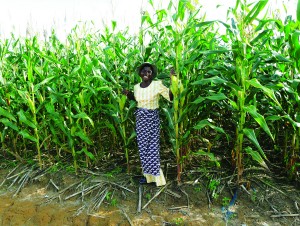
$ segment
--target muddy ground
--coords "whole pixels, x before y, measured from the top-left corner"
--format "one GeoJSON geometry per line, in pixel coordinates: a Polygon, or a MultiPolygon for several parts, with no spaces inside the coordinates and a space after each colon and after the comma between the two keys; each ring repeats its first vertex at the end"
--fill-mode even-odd
{"type": "Polygon", "coordinates": [[[22,169],[17,169],[12,174],[12,169],[0,169],[0,225],[7,226],[72,225],[107,225],[111,226],[122,225],[210,225],[214,226],[229,225],[300,225],[300,192],[298,187],[281,180],[276,180],[264,174],[252,175],[248,182],[236,188],[230,181],[231,177],[222,177],[213,189],[207,185],[212,183],[203,176],[204,174],[191,172],[182,176],[182,182],[179,186],[175,179],[169,176],[167,187],[158,188],[153,184],[149,184],[140,186],[138,182],[139,176],[116,171],[109,174],[96,174],[90,171],[83,172],[78,176],[63,170],[55,172],[43,172],[22,166],[22,169]],[[139,192],[142,188],[142,199],[139,198],[139,192]],[[139,200],[142,201],[139,209],[139,200]]]}

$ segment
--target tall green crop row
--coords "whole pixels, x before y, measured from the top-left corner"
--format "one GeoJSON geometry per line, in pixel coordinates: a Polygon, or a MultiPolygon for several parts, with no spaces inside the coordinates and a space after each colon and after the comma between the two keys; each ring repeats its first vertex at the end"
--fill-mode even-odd
{"type": "MultiPolygon", "coordinates": [[[[293,21],[289,16],[284,22],[278,21],[277,28],[280,33],[280,37],[275,40],[274,46],[281,55],[285,57],[283,63],[279,64],[277,69],[280,76],[280,83],[283,88],[280,93],[285,113],[283,131],[282,135],[284,143],[283,146],[283,161],[285,164],[289,175],[292,179],[297,173],[297,168],[299,168],[299,148],[300,130],[299,103],[299,87],[300,51],[299,39],[300,37],[300,21],[297,16],[297,21],[293,21]]],[[[298,1],[297,14],[299,11],[300,5],[300,1],[298,1]]]]}
{"type": "Polygon", "coordinates": [[[105,156],[112,156],[121,150],[124,154],[124,163],[130,168],[130,154],[136,150],[133,112],[136,105],[134,101],[128,101],[122,93],[122,88],[131,89],[139,80],[135,70],[140,63],[149,61],[157,65],[159,72],[158,77],[169,87],[169,72],[174,71],[171,87],[174,97],[172,104],[162,102],[162,131],[166,131],[176,160],[178,180],[181,181],[181,173],[195,155],[205,155],[213,159],[214,152],[223,152],[226,157],[231,159],[238,176],[237,181],[241,183],[244,168],[247,167],[245,159],[252,159],[267,169],[272,160],[272,154],[281,154],[283,162],[292,176],[296,176],[299,159],[299,22],[288,18],[283,22],[277,18],[270,18],[261,15],[270,2],[266,0],[258,0],[253,4],[246,1],[237,0],[234,8],[228,11],[228,23],[217,21],[205,21],[198,3],[193,1],[179,0],[170,2],[166,9],[155,9],[155,15],[150,15],[147,11],[141,15],[141,25],[139,33],[135,35],[129,34],[127,30],[118,32],[116,21],[97,32],[82,32],[78,26],[74,28],[65,41],[58,40],[54,31],[48,39],[42,41],[35,37],[1,40],[0,45],[0,133],[3,155],[10,155],[21,161],[34,158],[41,168],[60,160],[62,156],[72,159],[72,167],[76,173],[81,166],[89,167],[100,163],[105,156]],[[217,26],[225,29],[224,34],[216,31],[217,26]]]}
{"type": "MultiPolygon", "coordinates": [[[[283,51],[287,46],[284,48],[275,46],[283,37],[275,38],[279,33],[277,25],[281,22],[277,19],[270,19],[265,17],[256,23],[253,23],[267,5],[268,1],[258,1],[255,5],[249,4],[245,1],[236,1],[236,6],[229,12],[232,16],[231,21],[231,25],[226,25],[226,36],[221,36],[225,42],[229,52],[230,53],[225,55],[220,67],[215,67],[211,77],[193,83],[204,87],[210,84],[206,90],[220,90],[218,100],[222,100],[222,105],[219,111],[225,113],[225,116],[230,116],[230,120],[223,119],[222,121],[229,121],[230,125],[234,125],[236,133],[234,136],[228,130],[226,123],[221,122],[227,135],[233,143],[231,153],[232,159],[232,163],[238,173],[237,181],[241,183],[243,171],[245,166],[243,158],[248,156],[267,169],[269,160],[261,145],[263,143],[265,144],[264,148],[271,149],[275,149],[280,146],[275,140],[276,130],[281,132],[285,122],[287,121],[297,128],[299,125],[296,118],[291,116],[284,106],[285,101],[280,101],[281,94],[287,88],[286,84],[292,81],[296,87],[298,83],[293,77],[291,81],[289,77],[278,77],[279,70],[278,66],[292,67],[290,57],[283,51]],[[275,128],[273,122],[277,122],[275,128]]],[[[204,97],[200,97],[197,102],[202,102],[204,97]]],[[[295,96],[295,92],[288,88],[295,96]]],[[[296,73],[300,73],[296,68],[296,73]]]]}
{"type": "MultiPolygon", "coordinates": [[[[204,75],[205,68],[218,62],[216,54],[226,52],[222,46],[220,46],[217,40],[216,33],[212,31],[213,22],[205,22],[199,15],[199,10],[190,1],[178,1],[178,3],[171,1],[167,10],[161,9],[156,10],[156,18],[150,18],[147,14],[143,16],[142,24],[144,29],[143,34],[147,34],[151,41],[145,49],[145,59],[149,58],[159,66],[160,70],[166,73],[160,77],[166,79],[164,75],[169,73],[169,71],[174,70],[175,74],[172,79],[171,89],[174,96],[172,107],[165,105],[162,109],[168,122],[166,130],[168,131],[174,154],[176,158],[178,181],[180,181],[180,176],[183,169],[184,159],[192,153],[191,144],[202,138],[193,128],[197,122],[201,120],[204,114],[198,111],[203,107],[193,103],[202,91],[190,85],[195,81],[201,80],[204,75]]],[[[168,80],[165,84],[169,85],[168,80]]]]}
{"type": "MultiPolygon", "coordinates": [[[[95,155],[101,155],[97,147],[101,147],[101,141],[111,134],[102,128],[110,128],[115,133],[119,130],[109,118],[120,112],[114,109],[110,112],[112,104],[119,103],[117,98],[121,98],[116,80],[120,75],[116,74],[112,75],[103,63],[106,56],[99,47],[99,37],[88,36],[84,38],[77,38],[76,28],[64,44],[59,41],[53,33],[47,43],[40,44],[36,37],[26,39],[23,44],[20,40],[5,41],[1,47],[2,60],[1,89],[1,139],[4,149],[16,156],[26,157],[27,150],[33,150],[36,154],[40,167],[44,166],[46,159],[42,157],[42,150],[49,151],[56,150],[56,159],[63,152],[72,154],[74,169],[77,173],[79,156],[86,155],[86,165],[90,164],[90,160],[95,160],[95,155]],[[20,149],[25,153],[20,153],[20,149]]],[[[125,117],[117,115],[122,125],[125,117]]],[[[119,144],[118,136],[113,144],[119,144]]],[[[104,48],[109,47],[108,43],[104,48]]]]}

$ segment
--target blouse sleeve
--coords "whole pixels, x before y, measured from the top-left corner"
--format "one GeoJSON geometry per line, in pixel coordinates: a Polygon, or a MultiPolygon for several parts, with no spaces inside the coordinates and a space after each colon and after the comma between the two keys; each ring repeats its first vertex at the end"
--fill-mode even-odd
{"type": "Polygon", "coordinates": [[[169,88],[168,88],[162,84],[162,81],[159,81],[159,92],[163,97],[169,101],[170,101],[169,90],[169,88]]]}

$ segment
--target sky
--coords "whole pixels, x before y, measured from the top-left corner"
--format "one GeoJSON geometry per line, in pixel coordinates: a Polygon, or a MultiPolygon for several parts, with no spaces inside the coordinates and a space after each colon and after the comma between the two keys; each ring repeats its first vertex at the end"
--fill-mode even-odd
{"type": "MultiPolygon", "coordinates": [[[[147,0],[0,0],[0,38],[9,38],[12,32],[16,36],[26,36],[27,33],[34,34],[50,34],[52,28],[55,29],[57,35],[62,38],[67,35],[75,25],[87,24],[87,28],[92,25],[89,22],[93,21],[95,27],[103,27],[103,24],[110,25],[112,20],[117,21],[117,28],[122,29],[129,27],[129,32],[137,32],[140,25],[140,14],[141,10],[151,12],[151,7],[147,0]]],[[[212,20],[217,19],[225,21],[228,7],[234,7],[236,0],[198,0],[199,5],[203,5],[199,13],[202,15],[206,14],[206,20],[212,20]]],[[[284,18],[287,14],[295,17],[296,11],[296,4],[297,0],[269,0],[270,6],[273,10],[278,10],[280,15],[284,18]],[[285,11],[283,4],[287,6],[285,11]]],[[[169,0],[152,0],[157,8],[162,7],[166,8],[166,4],[168,4],[169,0]]]]}

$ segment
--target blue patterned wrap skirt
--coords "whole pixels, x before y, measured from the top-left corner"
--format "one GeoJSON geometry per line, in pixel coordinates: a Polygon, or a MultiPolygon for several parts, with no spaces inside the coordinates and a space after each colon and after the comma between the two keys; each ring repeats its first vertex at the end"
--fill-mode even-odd
{"type": "Polygon", "coordinates": [[[158,109],[151,110],[151,109],[138,108],[135,112],[136,120],[136,125],[137,141],[143,173],[148,174],[155,176],[160,176],[160,140],[159,142],[160,136],[160,124],[159,113],[158,109]]]}

